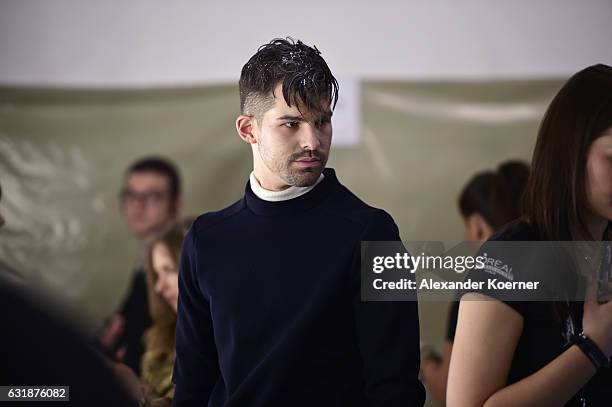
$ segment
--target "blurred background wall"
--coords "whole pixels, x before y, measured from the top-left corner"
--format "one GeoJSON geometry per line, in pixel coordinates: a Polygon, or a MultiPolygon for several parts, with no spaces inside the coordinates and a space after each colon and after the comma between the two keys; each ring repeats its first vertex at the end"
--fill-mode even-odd
{"type": "MultiPolygon", "coordinates": [[[[94,327],[115,310],[125,293],[132,269],[139,259],[138,246],[123,225],[118,212],[118,197],[123,171],[132,160],[147,154],[163,154],[179,164],[184,180],[187,215],[222,208],[240,197],[251,168],[250,151],[235,134],[234,121],[238,111],[237,82],[241,67],[260,45],[275,37],[289,36],[317,45],[340,81],[340,102],[354,107],[334,116],[335,139],[329,165],[336,168],[341,181],[370,204],[384,208],[393,215],[405,240],[461,240],[464,230],[457,208],[457,197],[464,184],[477,170],[492,169],[505,158],[529,160],[540,120],[548,102],[571,73],[596,62],[612,64],[612,3],[606,0],[554,0],[502,2],[484,1],[341,1],[277,2],[269,0],[231,2],[187,1],[67,1],[0,0],[0,181],[4,192],[0,208],[9,222],[0,232],[0,262],[80,308],[94,327]]],[[[423,302],[421,309],[422,341],[435,345],[442,344],[447,304],[423,302]]]]}
{"type": "Polygon", "coordinates": [[[274,37],[290,35],[319,46],[333,71],[340,77],[351,76],[370,79],[454,79],[531,78],[563,77],[583,66],[610,57],[610,19],[612,6],[608,0],[518,0],[513,2],[480,0],[452,1],[383,0],[378,2],[358,0],[283,2],[272,0],[244,1],[214,1],[184,0],[170,3],[162,0],[103,1],[91,0],[1,0],[0,5],[0,82],[27,85],[90,86],[169,86],[236,81],[242,66],[257,47],[274,37]]]}

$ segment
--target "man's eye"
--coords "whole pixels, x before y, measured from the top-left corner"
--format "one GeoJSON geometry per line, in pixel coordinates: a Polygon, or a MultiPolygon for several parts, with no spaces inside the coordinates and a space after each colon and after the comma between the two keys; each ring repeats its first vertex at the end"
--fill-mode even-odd
{"type": "Polygon", "coordinates": [[[288,128],[294,128],[298,126],[298,122],[296,121],[289,121],[284,123],[284,126],[288,128]]]}

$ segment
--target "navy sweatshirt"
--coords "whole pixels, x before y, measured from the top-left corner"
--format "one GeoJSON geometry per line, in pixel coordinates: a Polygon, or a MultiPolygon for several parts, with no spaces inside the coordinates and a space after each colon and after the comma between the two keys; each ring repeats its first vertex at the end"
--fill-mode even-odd
{"type": "Polygon", "coordinates": [[[308,193],[288,201],[272,202],[259,199],[247,184],[244,198],[220,211],[202,215],[194,223],[184,242],[179,277],[179,298],[176,340],[176,359],[173,376],[176,387],[173,406],[423,406],[424,390],[418,379],[419,365],[419,335],[417,302],[361,302],[360,297],[360,241],[399,241],[399,232],[393,220],[386,212],[368,206],[339,183],[332,169],[325,169],[325,179],[308,193]]]}

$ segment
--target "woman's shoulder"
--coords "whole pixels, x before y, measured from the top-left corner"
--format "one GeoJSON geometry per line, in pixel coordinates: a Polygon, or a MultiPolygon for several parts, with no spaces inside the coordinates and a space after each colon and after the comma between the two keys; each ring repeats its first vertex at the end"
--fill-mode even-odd
{"type": "Polygon", "coordinates": [[[483,288],[477,291],[504,302],[558,301],[567,298],[568,293],[575,291],[575,277],[573,273],[573,260],[559,243],[541,239],[537,228],[524,221],[517,221],[508,225],[504,229],[482,245],[478,253],[484,260],[484,266],[471,270],[469,277],[476,281],[484,282],[483,288]]]}
{"type": "Polygon", "coordinates": [[[537,241],[541,240],[541,235],[536,226],[529,223],[523,219],[519,219],[506,225],[489,239],[491,241],[537,241]]]}

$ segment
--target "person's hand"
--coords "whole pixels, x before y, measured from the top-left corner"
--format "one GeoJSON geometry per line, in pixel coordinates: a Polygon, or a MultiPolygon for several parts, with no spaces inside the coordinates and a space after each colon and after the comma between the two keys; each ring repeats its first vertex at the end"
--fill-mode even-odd
{"type": "Polygon", "coordinates": [[[441,363],[441,356],[432,348],[426,345],[421,351],[421,356],[420,377],[423,383],[427,383],[430,378],[434,377],[437,373],[440,367],[441,363]]]}
{"type": "Polygon", "coordinates": [[[108,364],[120,383],[128,394],[135,400],[142,400],[148,393],[148,388],[130,367],[122,363],[110,361],[108,361],[108,364]]]}
{"type": "Polygon", "coordinates": [[[111,319],[107,325],[102,330],[98,336],[98,342],[101,348],[108,354],[120,361],[123,360],[125,353],[125,346],[119,349],[113,354],[116,345],[123,332],[125,321],[124,317],[122,315],[116,314],[111,319]]]}
{"type": "Polygon", "coordinates": [[[429,358],[422,360],[420,374],[422,382],[425,384],[431,381],[431,378],[435,376],[440,368],[440,363],[433,359],[429,358]]]}

